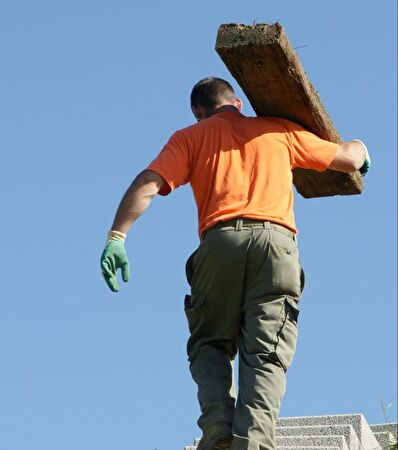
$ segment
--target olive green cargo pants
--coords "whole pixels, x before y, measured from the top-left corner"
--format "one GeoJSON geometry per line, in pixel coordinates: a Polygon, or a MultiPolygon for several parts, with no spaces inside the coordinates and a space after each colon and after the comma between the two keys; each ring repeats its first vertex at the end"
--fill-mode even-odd
{"type": "Polygon", "coordinates": [[[189,258],[186,265],[187,279],[191,286],[191,295],[185,297],[185,310],[189,324],[190,336],[187,347],[191,374],[198,387],[198,398],[202,414],[197,422],[204,433],[211,427],[212,431],[219,426],[220,432],[234,435],[231,450],[271,450],[275,448],[275,425],[285,387],[285,374],[291,363],[295,351],[297,335],[298,301],[304,287],[304,273],[300,264],[295,236],[286,228],[272,223],[242,219],[221,223],[207,231],[199,247],[189,258]],[[239,386],[237,400],[235,396],[232,364],[239,350],[239,386]]]}

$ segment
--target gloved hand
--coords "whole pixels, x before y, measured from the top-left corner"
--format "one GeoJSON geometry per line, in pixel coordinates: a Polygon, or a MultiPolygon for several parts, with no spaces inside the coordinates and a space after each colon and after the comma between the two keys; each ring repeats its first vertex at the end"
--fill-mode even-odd
{"type": "Polygon", "coordinates": [[[124,245],[124,242],[126,235],[120,232],[114,231],[109,231],[107,242],[101,257],[101,266],[102,274],[109,288],[114,292],[118,292],[119,288],[117,277],[117,268],[121,269],[122,278],[124,282],[129,281],[130,275],[130,269],[128,260],[124,245]]]}
{"type": "Polygon", "coordinates": [[[371,162],[367,147],[366,146],[362,141],[358,139],[354,139],[353,141],[359,142],[363,147],[365,151],[365,160],[363,164],[359,170],[362,176],[363,177],[364,177],[370,168],[371,164],[371,162]]]}

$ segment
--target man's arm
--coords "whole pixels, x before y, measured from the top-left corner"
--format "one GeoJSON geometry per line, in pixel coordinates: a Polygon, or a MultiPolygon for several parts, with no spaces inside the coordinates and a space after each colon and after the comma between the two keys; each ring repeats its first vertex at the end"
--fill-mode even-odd
{"type": "Polygon", "coordinates": [[[321,172],[327,169],[348,173],[359,170],[363,177],[371,167],[370,158],[366,146],[362,141],[355,139],[338,144],[328,141],[309,131],[297,124],[284,119],[283,125],[290,131],[288,135],[293,164],[293,168],[299,167],[305,169],[313,169],[321,172]]]}
{"type": "Polygon", "coordinates": [[[158,173],[148,170],[143,170],[134,180],[124,195],[121,201],[115,216],[112,227],[112,231],[117,231],[126,235],[131,226],[143,212],[147,209],[153,198],[159,191],[165,182],[165,181],[158,173]]]}
{"type": "MultiPolygon", "coordinates": [[[[342,143],[338,148],[336,155],[329,167],[331,169],[342,172],[349,173],[360,169],[364,166],[365,162],[369,156],[366,147],[362,142],[358,140],[347,142],[342,143]]],[[[370,159],[369,161],[368,161],[370,166],[370,159]]]]}
{"type": "Polygon", "coordinates": [[[124,240],[129,229],[136,219],[144,212],[151,202],[153,198],[159,191],[165,182],[163,178],[155,172],[149,170],[145,170],[137,176],[128,189],[122,199],[116,213],[111,231],[109,231],[106,245],[101,257],[101,270],[104,278],[109,288],[114,292],[118,292],[119,288],[116,272],[120,267],[123,281],[127,282],[130,277],[130,270],[127,256],[124,245],[124,240]]]}

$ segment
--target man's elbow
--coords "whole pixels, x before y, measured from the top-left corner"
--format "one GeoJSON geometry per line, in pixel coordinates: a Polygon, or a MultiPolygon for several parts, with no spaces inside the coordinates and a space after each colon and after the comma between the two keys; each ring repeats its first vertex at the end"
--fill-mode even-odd
{"type": "Polygon", "coordinates": [[[146,186],[149,190],[153,191],[153,195],[156,195],[163,185],[164,185],[165,181],[159,174],[151,170],[144,170],[138,174],[133,183],[138,187],[146,186]]]}

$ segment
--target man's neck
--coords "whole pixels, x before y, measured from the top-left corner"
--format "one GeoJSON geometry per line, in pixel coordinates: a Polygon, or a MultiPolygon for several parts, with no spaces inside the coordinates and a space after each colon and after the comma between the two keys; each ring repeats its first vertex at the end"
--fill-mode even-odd
{"type": "Polygon", "coordinates": [[[239,112],[238,108],[232,105],[223,105],[216,107],[208,112],[210,113],[206,114],[206,118],[208,118],[218,113],[230,111],[234,111],[239,112]]]}

